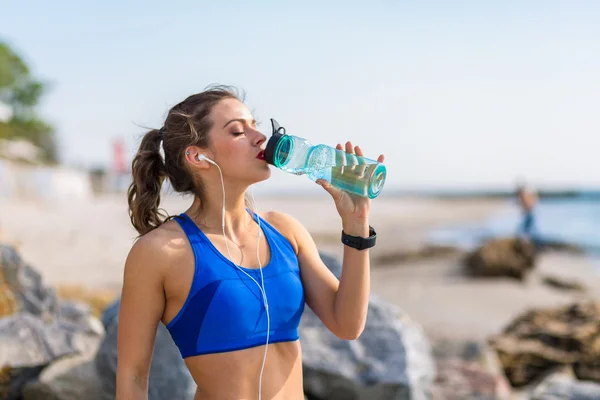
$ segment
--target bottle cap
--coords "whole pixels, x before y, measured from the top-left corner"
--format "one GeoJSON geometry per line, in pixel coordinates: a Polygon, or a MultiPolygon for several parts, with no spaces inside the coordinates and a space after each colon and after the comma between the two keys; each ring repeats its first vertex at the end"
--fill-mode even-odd
{"type": "Polygon", "coordinates": [[[269,139],[265,148],[264,155],[265,161],[270,164],[279,167],[284,163],[290,150],[289,146],[280,146],[288,140],[282,140],[286,136],[285,129],[278,124],[276,120],[271,119],[272,127],[272,135],[269,139]]]}

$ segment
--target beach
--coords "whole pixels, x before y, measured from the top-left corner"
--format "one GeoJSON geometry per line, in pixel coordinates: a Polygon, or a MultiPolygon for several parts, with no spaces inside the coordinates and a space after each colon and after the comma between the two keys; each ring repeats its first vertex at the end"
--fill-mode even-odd
{"type": "MultiPolygon", "coordinates": [[[[74,283],[99,287],[118,287],[121,283],[124,262],[137,234],[130,223],[127,211],[127,203],[125,193],[98,197],[90,200],[58,201],[48,202],[0,200],[0,237],[18,247],[25,260],[39,270],[46,281],[53,284],[74,283]]],[[[378,231],[378,244],[370,253],[375,256],[400,250],[419,247],[432,229],[449,224],[473,221],[484,218],[506,206],[505,201],[489,200],[466,200],[462,201],[413,198],[380,198],[373,201],[370,222],[378,231]]],[[[320,249],[341,256],[343,247],[340,242],[341,222],[331,199],[325,192],[322,196],[296,197],[255,197],[258,211],[278,210],[293,215],[310,231],[320,249]]],[[[161,205],[170,215],[185,211],[191,203],[191,199],[175,195],[162,198],[161,205]]]]}
{"type": "MultiPolygon", "coordinates": [[[[561,252],[547,252],[542,255],[534,272],[524,283],[510,278],[474,279],[462,274],[462,254],[429,255],[420,251],[427,247],[430,231],[452,225],[476,223],[513,207],[512,203],[504,199],[450,199],[419,197],[382,197],[373,201],[370,221],[378,233],[378,244],[371,251],[372,293],[394,304],[422,326],[431,335],[480,340],[497,333],[515,316],[533,307],[555,306],[600,293],[600,279],[590,259],[584,255],[561,252]],[[549,286],[542,281],[546,275],[558,276],[583,282],[589,289],[584,293],[561,290],[549,286]],[[376,261],[386,259],[385,265],[376,261]]],[[[98,197],[90,201],[52,202],[0,202],[0,235],[3,241],[16,245],[25,261],[40,272],[44,281],[54,286],[71,285],[112,290],[117,296],[121,287],[124,261],[137,235],[128,220],[126,197],[121,194],[98,197]]],[[[300,198],[288,196],[275,197],[256,196],[258,211],[277,210],[291,214],[304,224],[311,233],[320,250],[341,257],[343,249],[339,241],[341,225],[333,203],[326,195],[300,198]]],[[[190,203],[189,198],[171,195],[160,204],[171,214],[183,212],[190,203]]]]}

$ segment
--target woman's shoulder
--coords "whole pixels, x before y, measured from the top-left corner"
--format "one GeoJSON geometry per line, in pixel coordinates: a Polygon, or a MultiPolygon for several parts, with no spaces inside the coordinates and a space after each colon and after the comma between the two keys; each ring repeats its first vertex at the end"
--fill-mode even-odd
{"type": "Polygon", "coordinates": [[[290,242],[296,254],[298,253],[298,238],[304,230],[303,226],[296,218],[289,214],[278,211],[270,211],[262,213],[258,215],[272,226],[290,242]]]}
{"type": "Polygon", "coordinates": [[[186,257],[188,248],[186,235],[175,220],[169,220],[158,227],[138,238],[133,245],[130,251],[128,258],[132,258],[158,267],[167,266],[181,257],[186,257]]]}

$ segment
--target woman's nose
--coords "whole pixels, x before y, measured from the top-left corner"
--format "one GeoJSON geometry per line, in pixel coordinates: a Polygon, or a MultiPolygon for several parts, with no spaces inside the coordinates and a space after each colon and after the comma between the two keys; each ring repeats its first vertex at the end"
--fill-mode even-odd
{"type": "Polygon", "coordinates": [[[261,132],[257,130],[255,130],[255,133],[253,141],[253,145],[260,147],[266,140],[266,136],[261,132]]]}

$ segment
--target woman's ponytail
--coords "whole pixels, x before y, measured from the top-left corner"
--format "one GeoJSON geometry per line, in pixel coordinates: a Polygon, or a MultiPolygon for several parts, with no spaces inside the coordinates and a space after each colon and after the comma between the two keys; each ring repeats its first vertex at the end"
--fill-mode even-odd
{"type": "Polygon", "coordinates": [[[160,226],[166,217],[159,210],[162,183],[166,175],[165,164],[160,153],[160,147],[162,139],[161,131],[154,129],[145,134],[142,140],[138,151],[132,162],[132,182],[128,190],[129,215],[133,226],[141,236],[160,226]]]}

